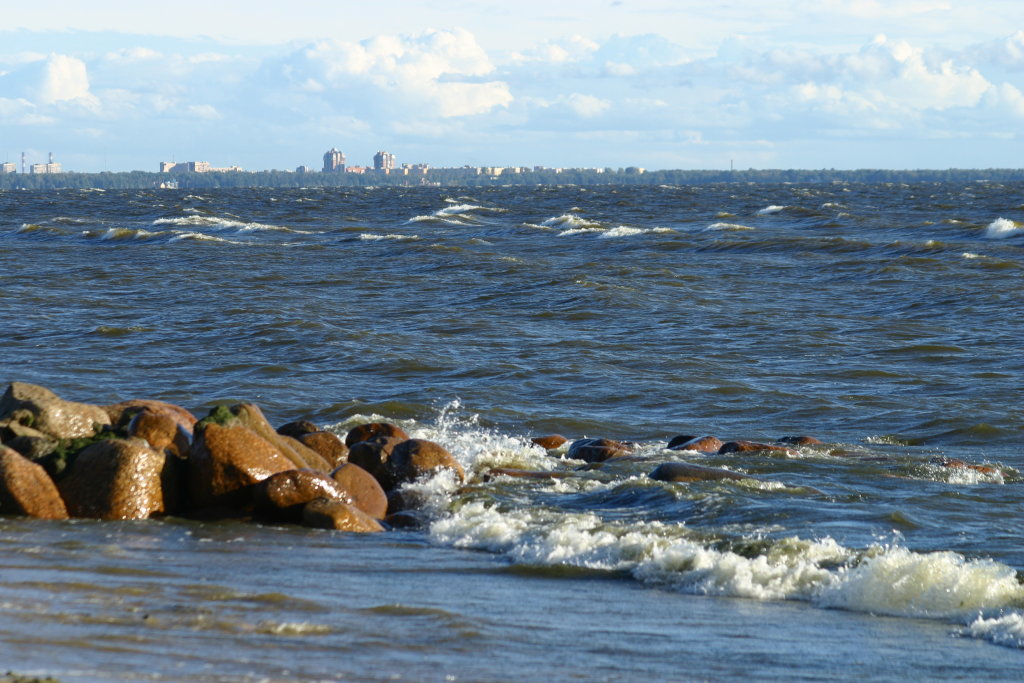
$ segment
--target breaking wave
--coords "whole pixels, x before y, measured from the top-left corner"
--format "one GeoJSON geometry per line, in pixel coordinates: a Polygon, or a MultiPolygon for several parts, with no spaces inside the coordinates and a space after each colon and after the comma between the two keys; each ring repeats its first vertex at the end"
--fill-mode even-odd
{"type": "Polygon", "coordinates": [[[984,235],[990,239],[1003,239],[1016,236],[1024,233],[1024,227],[1014,221],[999,217],[986,227],[984,235]]]}

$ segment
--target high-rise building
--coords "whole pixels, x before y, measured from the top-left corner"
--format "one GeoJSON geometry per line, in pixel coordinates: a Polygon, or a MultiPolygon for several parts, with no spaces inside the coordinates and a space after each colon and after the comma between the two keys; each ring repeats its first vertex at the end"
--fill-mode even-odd
{"type": "Polygon", "coordinates": [[[395,168],[395,155],[391,153],[383,151],[378,151],[374,156],[374,170],[389,172],[395,168]]]}
{"type": "Polygon", "coordinates": [[[17,168],[16,163],[12,162],[5,162],[0,165],[0,174],[4,174],[15,173],[17,168]]]}
{"type": "Polygon", "coordinates": [[[325,153],[323,157],[323,172],[343,172],[345,169],[345,155],[340,151],[333,147],[325,153]]]}

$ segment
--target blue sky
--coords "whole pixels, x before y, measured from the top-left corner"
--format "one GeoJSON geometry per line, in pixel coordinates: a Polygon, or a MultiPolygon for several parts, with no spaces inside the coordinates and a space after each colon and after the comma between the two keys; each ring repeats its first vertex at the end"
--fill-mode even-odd
{"type": "Polygon", "coordinates": [[[350,164],[368,164],[377,149],[389,150],[406,163],[681,168],[819,168],[1022,167],[1021,125],[1024,121],[1024,2],[1017,0],[599,0],[591,2],[390,0],[385,3],[315,0],[281,2],[218,0],[143,3],[118,0],[37,0],[31,3],[5,3],[0,41],[0,160],[41,161],[51,150],[69,171],[156,170],[161,160],[206,160],[216,166],[238,165],[253,170],[320,165],[323,152],[332,146],[344,150],[350,164]]]}

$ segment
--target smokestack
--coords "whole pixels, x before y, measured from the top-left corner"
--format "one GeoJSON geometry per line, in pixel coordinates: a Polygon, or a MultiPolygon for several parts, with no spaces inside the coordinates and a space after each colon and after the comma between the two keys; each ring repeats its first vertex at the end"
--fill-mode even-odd
{"type": "Polygon", "coordinates": [[[48,158],[48,163],[51,164],[53,163],[53,156],[52,152],[50,152],[48,158]]]}
{"type": "Polygon", "coordinates": [[[26,169],[26,163],[25,152],[22,152],[21,157],[21,173],[25,175],[26,169]]]}

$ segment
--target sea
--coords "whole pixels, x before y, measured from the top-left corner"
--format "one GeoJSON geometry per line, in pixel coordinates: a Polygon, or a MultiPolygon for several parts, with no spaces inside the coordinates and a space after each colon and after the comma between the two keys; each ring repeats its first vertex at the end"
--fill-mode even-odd
{"type": "Polygon", "coordinates": [[[0,518],[0,670],[71,681],[602,681],[1021,680],[1024,661],[1024,183],[717,184],[694,186],[604,186],[4,191],[0,195],[0,381],[42,384],[67,399],[104,405],[137,397],[171,401],[202,417],[217,403],[255,402],[275,425],[306,418],[342,436],[361,422],[388,421],[445,446],[467,470],[465,484],[444,473],[409,485],[423,502],[424,526],[366,535],[249,523],[171,518],[126,522],[0,518]],[[631,442],[634,455],[593,468],[530,440],[553,433],[631,442]],[[665,448],[677,434],[777,444],[785,436],[811,435],[823,444],[719,455],[665,448]],[[663,483],[647,475],[667,461],[732,470],[740,479],[663,483]],[[491,472],[496,467],[552,474],[529,478],[491,472]]]}

